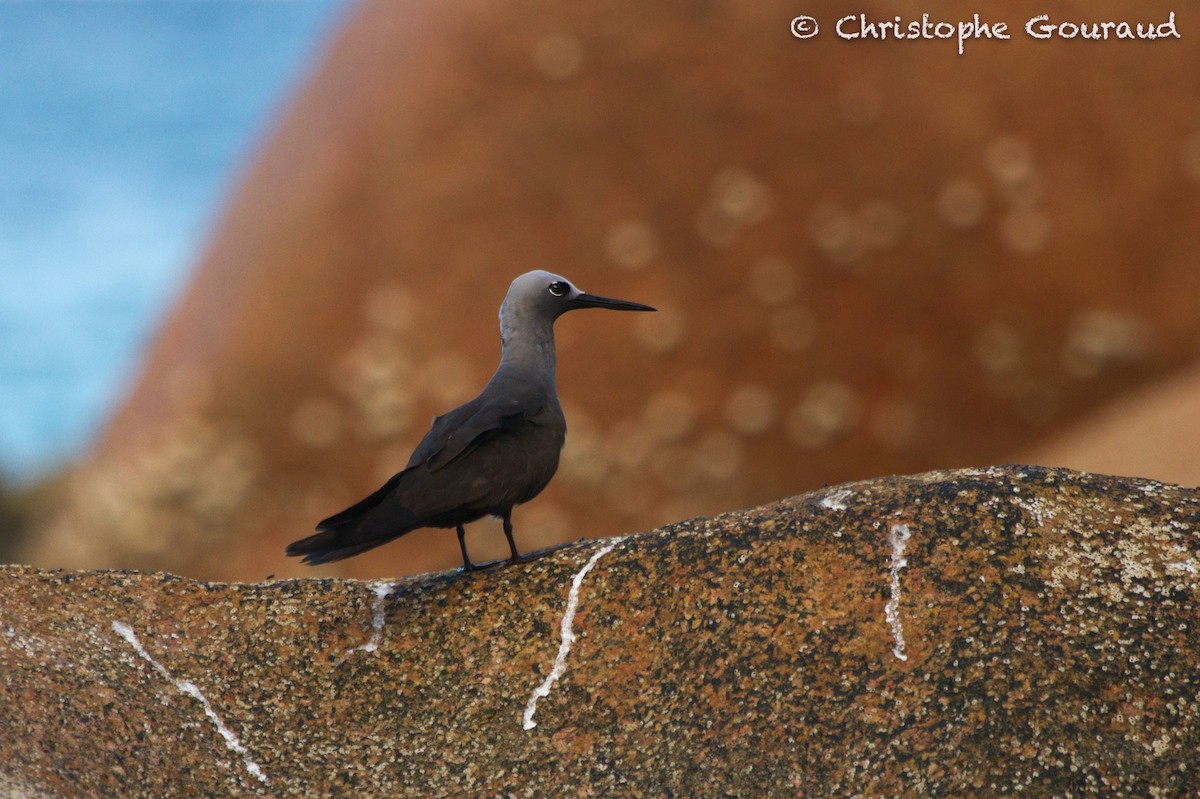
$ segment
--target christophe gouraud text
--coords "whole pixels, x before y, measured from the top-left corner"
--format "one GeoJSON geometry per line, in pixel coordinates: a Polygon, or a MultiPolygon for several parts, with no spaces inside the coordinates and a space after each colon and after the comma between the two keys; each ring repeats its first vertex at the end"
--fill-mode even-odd
{"type": "MultiPolygon", "coordinates": [[[[1013,37],[1009,24],[1003,21],[985,22],[978,13],[966,20],[952,21],[933,19],[926,13],[919,18],[907,19],[899,16],[886,20],[877,20],[864,13],[842,16],[832,26],[838,38],[850,41],[863,40],[936,40],[956,41],[959,55],[964,54],[966,41],[976,39],[1008,40],[1013,37]]],[[[1036,40],[1088,40],[1092,41],[1180,39],[1175,12],[1170,12],[1168,18],[1162,22],[1056,20],[1048,14],[1041,14],[1024,21],[1021,28],[1025,34],[1036,40]]],[[[791,30],[794,36],[801,39],[812,38],[820,33],[821,25],[813,16],[801,15],[791,21],[791,30]]]]}

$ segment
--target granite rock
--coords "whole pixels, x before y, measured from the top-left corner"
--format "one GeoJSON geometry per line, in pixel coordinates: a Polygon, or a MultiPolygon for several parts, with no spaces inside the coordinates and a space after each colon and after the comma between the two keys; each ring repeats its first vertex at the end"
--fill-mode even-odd
{"type": "Polygon", "coordinates": [[[0,729],[0,790],[19,797],[306,796],[997,796],[1183,796],[1200,789],[1200,594],[1200,491],[1147,481],[1016,466],[939,472],[840,485],[754,509],[617,538],[579,542],[531,563],[468,574],[451,572],[379,582],[315,579],[239,584],[201,583],[164,574],[44,571],[20,566],[0,570],[0,729]]]}

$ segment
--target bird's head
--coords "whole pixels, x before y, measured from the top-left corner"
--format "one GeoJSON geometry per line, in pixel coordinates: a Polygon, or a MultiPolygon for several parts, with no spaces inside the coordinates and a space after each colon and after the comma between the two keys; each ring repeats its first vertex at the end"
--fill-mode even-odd
{"type": "Polygon", "coordinates": [[[500,310],[501,335],[506,338],[508,332],[520,326],[538,322],[550,324],[559,316],[568,311],[585,308],[606,308],[612,310],[641,311],[656,311],[654,307],[634,302],[598,296],[583,292],[564,277],[540,269],[520,275],[512,282],[500,310]]]}

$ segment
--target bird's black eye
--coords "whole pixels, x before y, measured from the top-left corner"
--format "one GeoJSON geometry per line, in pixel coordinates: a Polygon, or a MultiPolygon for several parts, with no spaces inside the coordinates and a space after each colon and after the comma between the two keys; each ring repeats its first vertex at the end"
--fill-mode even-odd
{"type": "Polygon", "coordinates": [[[570,288],[569,284],[564,281],[556,281],[548,287],[549,292],[554,296],[559,297],[565,296],[569,292],[570,288]]]}

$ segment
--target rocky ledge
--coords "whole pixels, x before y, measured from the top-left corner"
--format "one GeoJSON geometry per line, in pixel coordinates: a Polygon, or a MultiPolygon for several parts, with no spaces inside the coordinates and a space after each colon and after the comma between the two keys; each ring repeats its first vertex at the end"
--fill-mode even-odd
{"type": "Polygon", "coordinates": [[[763,507],[620,538],[581,542],[532,563],[382,582],[294,580],[247,584],[204,584],[164,574],[0,569],[0,742],[0,795],[24,797],[303,796],[990,796],[1195,796],[1200,779],[1200,491],[1160,483],[1030,467],[998,467],[879,479],[831,488],[763,507]]]}

